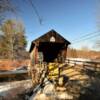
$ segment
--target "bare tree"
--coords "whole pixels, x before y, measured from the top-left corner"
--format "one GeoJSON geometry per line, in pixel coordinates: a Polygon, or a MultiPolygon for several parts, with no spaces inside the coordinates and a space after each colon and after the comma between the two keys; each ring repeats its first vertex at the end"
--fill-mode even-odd
{"type": "Polygon", "coordinates": [[[4,19],[5,15],[7,12],[11,12],[16,13],[17,10],[16,9],[14,5],[11,0],[0,0],[0,22],[4,19]]]}
{"type": "Polygon", "coordinates": [[[2,41],[0,43],[2,47],[2,53],[4,53],[5,52],[8,58],[13,59],[17,57],[19,55],[21,55],[22,51],[25,51],[26,44],[27,42],[26,41],[25,34],[23,33],[25,33],[23,25],[19,22],[17,21],[12,20],[9,20],[5,21],[5,22],[1,27],[2,30],[4,34],[2,36],[2,41]]]}

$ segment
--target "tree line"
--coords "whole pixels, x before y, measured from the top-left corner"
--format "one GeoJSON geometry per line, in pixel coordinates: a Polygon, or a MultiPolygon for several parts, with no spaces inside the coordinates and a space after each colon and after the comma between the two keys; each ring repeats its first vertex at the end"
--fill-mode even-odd
{"type": "Polygon", "coordinates": [[[67,53],[67,57],[72,58],[81,58],[94,59],[99,59],[100,61],[100,52],[98,51],[94,51],[89,49],[85,47],[81,49],[80,50],[72,48],[68,48],[67,53]]]}

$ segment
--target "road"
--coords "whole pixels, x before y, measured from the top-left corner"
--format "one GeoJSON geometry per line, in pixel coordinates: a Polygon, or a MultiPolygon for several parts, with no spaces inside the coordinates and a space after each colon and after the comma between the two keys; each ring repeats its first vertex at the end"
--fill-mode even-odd
{"type": "Polygon", "coordinates": [[[11,90],[15,89],[16,93],[17,92],[21,89],[25,89],[24,90],[31,87],[32,86],[31,81],[32,80],[23,80],[21,81],[8,82],[4,82],[0,83],[0,96],[4,96],[10,92],[11,92],[11,90]],[[18,89],[19,89],[19,90],[18,91],[18,89]]]}

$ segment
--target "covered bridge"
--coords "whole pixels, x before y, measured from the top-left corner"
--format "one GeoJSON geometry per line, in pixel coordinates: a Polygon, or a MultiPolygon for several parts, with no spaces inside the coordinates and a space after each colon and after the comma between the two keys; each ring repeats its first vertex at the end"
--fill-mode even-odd
{"type": "Polygon", "coordinates": [[[38,44],[37,49],[38,47],[38,52],[42,52],[43,54],[43,61],[48,62],[60,61],[59,60],[62,56],[63,60],[66,58],[67,54],[67,48],[70,43],[68,40],[67,40],[54,30],[52,30],[50,31],[36,39],[32,41],[31,46],[29,51],[30,53],[34,50],[35,44],[38,44]]]}

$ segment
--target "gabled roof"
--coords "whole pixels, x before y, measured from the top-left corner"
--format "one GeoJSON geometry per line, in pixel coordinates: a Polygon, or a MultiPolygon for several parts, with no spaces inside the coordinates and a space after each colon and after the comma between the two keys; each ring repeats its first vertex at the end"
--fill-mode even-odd
{"type": "Polygon", "coordinates": [[[29,51],[30,53],[34,46],[34,43],[39,42],[50,42],[50,38],[53,37],[55,38],[55,43],[64,43],[68,45],[71,44],[71,43],[58,33],[54,30],[53,29],[51,30],[38,38],[32,41],[30,49],[30,51],[29,51]]]}
{"type": "Polygon", "coordinates": [[[50,38],[53,36],[55,38],[55,42],[61,43],[65,43],[69,44],[71,43],[62,36],[54,30],[52,30],[48,32],[38,38],[32,41],[34,42],[32,43],[37,42],[50,42],[50,38]]]}

